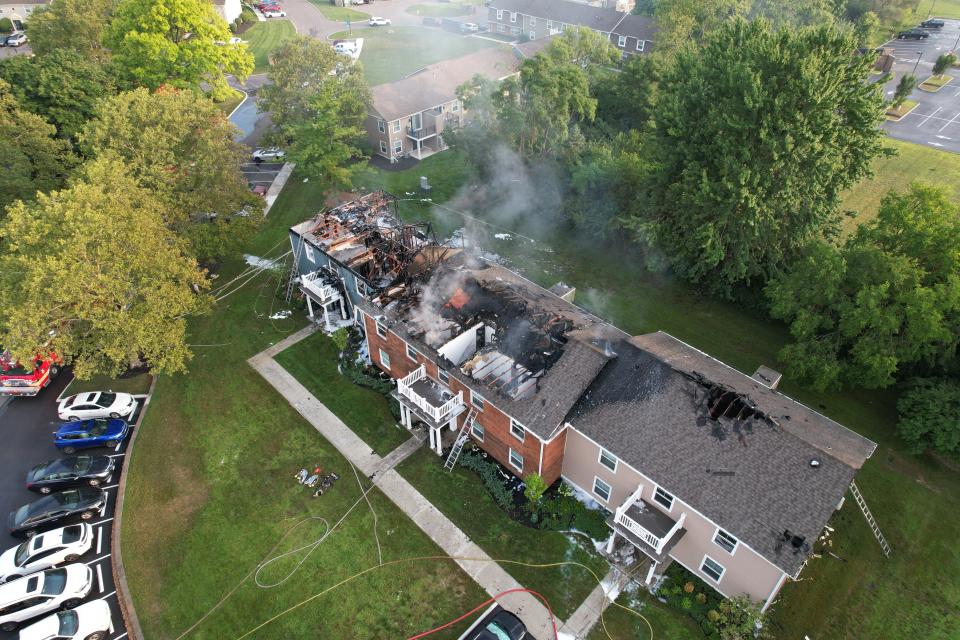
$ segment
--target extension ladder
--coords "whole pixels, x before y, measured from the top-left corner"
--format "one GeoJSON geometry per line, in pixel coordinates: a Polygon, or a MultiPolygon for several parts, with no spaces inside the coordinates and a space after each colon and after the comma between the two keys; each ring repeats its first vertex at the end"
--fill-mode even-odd
{"type": "Polygon", "coordinates": [[[466,418],[459,434],[453,445],[444,465],[444,469],[448,471],[452,471],[469,436],[469,432],[476,417],[476,409],[471,409],[466,418]]]}
{"type": "Polygon", "coordinates": [[[889,558],[891,554],[891,548],[887,542],[867,505],[855,482],[851,482],[850,489],[856,501],[873,532],[885,556],[889,558]]]}
{"type": "Polygon", "coordinates": [[[299,275],[299,264],[301,251],[304,241],[302,235],[300,237],[294,253],[290,272],[288,278],[284,299],[286,303],[290,303],[292,296],[297,284],[299,275]]]}

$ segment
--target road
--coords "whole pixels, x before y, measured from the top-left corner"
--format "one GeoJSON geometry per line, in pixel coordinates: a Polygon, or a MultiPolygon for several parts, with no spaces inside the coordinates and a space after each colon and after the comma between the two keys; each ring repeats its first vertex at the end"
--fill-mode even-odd
{"type": "MultiPolygon", "coordinates": [[[[7,514],[12,510],[39,497],[25,488],[24,480],[29,469],[39,463],[59,457],[59,453],[52,443],[52,433],[60,422],[57,418],[55,399],[71,379],[69,372],[65,371],[35,398],[13,398],[5,404],[0,403],[0,439],[4,443],[0,450],[0,513],[5,525],[7,514]]],[[[93,550],[80,560],[93,568],[95,579],[94,591],[88,599],[105,598],[110,605],[115,631],[109,640],[119,640],[127,635],[119,608],[110,564],[113,511],[115,506],[117,473],[105,487],[110,497],[107,507],[101,517],[93,522],[96,541],[93,550]]],[[[125,459],[125,441],[117,451],[97,449],[91,451],[111,455],[120,463],[125,459]]],[[[5,550],[21,542],[9,535],[0,533],[0,549],[5,550]]],[[[0,640],[13,640],[18,634],[0,632],[0,640]]]]}

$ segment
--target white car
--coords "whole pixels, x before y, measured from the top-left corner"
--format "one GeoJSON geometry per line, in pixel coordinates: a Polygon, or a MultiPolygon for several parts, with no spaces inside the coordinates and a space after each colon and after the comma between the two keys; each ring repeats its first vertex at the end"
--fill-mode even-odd
{"type": "Polygon", "coordinates": [[[87,565],[76,563],[61,568],[51,569],[0,586],[0,630],[7,632],[15,631],[22,623],[39,616],[61,609],[74,609],[89,595],[93,585],[93,573],[87,565]]]}
{"type": "Polygon", "coordinates": [[[17,546],[9,549],[0,556],[0,585],[28,575],[54,567],[61,564],[75,562],[92,548],[94,535],[92,527],[88,522],[64,527],[39,534],[17,546]]]}
{"type": "Polygon", "coordinates": [[[109,606],[105,600],[100,599],[83,604],[72,610],[62,611],[47,617],[23,629],[19,636],[20,640],[104,640],[114,629],[109,606]]]}
{"type": "Polygon", "coordinates": [[[460,26],[462,32],[467,33],[473,33],[479,31],[479,25],[475,23],[471,23],[462,23],[460,26]]]}
{"type": "Polygon", "coordinates": [[[263,15],[267,18],[286,17],[286,12],[282,10],[271,9],[263,12],[263,15]]]}
{"type": "Polygon", "coordinates": [[[247,43],[239,37],[231,37],[228,41],[224,42],[225,41],[215,41],[215,45],[216,44],[220,46],[242,44],[247,43]]]}
{"type": "Polygon", "coordinates": [[[369,19],[368,24],[370,26],[388,26],[392,24],[391,20],[386,18],[373,16],[369,19]]]}
{"type": "Polygon", "coordinates": [[[86,392],[67,397],[60,402],[58,409],[58,415],[61,420],[74,421],[95,418],[118,418],[130,416],[138,406],[132,395],[125,393],[117,393],[109,392],[86,392]]]}
{"type": "Polygon", "coordinates": [[[263,148],[257,149],[253,152],[252,157],[253,161],[258,163],[267,160],[282,160],[285,156],[285,152],[277,147],[273,147],[269,148],[263,148]]]}

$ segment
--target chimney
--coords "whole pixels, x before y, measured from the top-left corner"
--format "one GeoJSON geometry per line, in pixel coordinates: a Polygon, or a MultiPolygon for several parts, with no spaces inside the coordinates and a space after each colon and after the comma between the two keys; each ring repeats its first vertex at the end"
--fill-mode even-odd
{"type": "Polygon", "coordinates": [[[764,365],[760,365],[751,377],[756,381],[765,386],[771,389],[776,389],[778,386],[782,378],[782,374],[764,365]]]}

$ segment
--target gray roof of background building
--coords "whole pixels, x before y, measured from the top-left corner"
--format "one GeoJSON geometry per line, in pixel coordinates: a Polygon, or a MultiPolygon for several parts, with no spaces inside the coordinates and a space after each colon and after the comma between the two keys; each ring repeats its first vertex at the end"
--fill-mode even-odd
{"type": "Polygon", "coordinates": [[[648,41],[653,41],[657,30],[654,20],[648,17],[630,14],[627,14],[614,31],[618,35],[633,37],[648,41]]]}
{"type": "Polygon", "coordinates": [[[611,359],[566,417],[569,423],[790,574],[798,573],[810,549],[796,550],[782,538],[786,530],[812,544],[830,518],[854,476],[876,445],[821,415],[751,379],[665,333],[658,332],[622,341],[614,345],[617,356],[611,359]],[[769,417],[750,420],[704,420],[711,385],[745,396],[747,404],[769,417]]]}
{"type": "Polygon", "coordinates": [[[576,24],[600,31],[608,32],[613,31],[616,26],[626,14],[608,8],[598,7],[562,0],[493,0],[491,8],[499,10],[504,10],[569,24],[576,24]]]}

